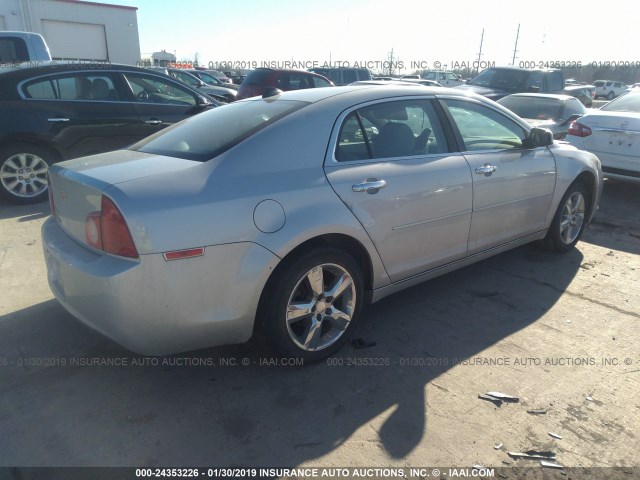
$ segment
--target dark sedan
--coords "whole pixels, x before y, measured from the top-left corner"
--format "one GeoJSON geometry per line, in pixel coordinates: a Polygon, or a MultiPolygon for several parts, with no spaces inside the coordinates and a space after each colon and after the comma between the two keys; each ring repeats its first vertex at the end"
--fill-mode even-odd
{"type": "Polygon", "coordinates": [[[55,162],[123,148],[176,122],[214,106],[221,104],[180,82],[152,70],[112,64],[52,64],[9,69],[0,72],[0,101],[4,107],[0,111],[0,195],[15,203],[34,203],[45,199],[47,195],[47,168],[55,162]]]}

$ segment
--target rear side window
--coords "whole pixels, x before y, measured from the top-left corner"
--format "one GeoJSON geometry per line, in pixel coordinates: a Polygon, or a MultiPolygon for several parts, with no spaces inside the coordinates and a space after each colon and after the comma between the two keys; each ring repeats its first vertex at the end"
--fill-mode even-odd
{"type": "Polygon", "coordinates": [[[28,98],[46,100],[115,101],[119,100],[119,95],[110,76],[90,73],[73,73],[73,74],[37,79],[23,85],[22,90],[23,94],[28,98]]]}
{"type": "Polygon", "coordinates": [[[28,50],[26,43],[23,39],[16,37],[5,37],[0,39],[0,63],[8,63],[28,61],[30,60],[28,50]]]}
{"type": "Polygon", "coordinates": [[[445,136],[433,106],[429,100],[404,100],[400,101],[381,103],[365,107],[351,113],[346,117],[341,127],[335,154],[336,161],[349,161],[414,156],[447,152],[445,136]]]}
{"type": "Polygon", "coordinates": [[[143,152],[200,161],[206,161],[219,155],[271,124],[305,106],[308,102],[294,101],[281,101],[269,102],[261,100],[233,103],[193,116],[173,126],[163,130],[133,145],[130,149],[143,152]]]}

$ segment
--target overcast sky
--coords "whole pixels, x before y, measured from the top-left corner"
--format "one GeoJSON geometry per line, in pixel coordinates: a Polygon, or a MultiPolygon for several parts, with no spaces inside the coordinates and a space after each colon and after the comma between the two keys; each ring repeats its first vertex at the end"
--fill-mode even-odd
{"type": "Polygon", "coordinates": [[[200,62],[220,61],[321,62],[382,62],[393,48],[396,60],[401,60],[409,71],[413,61],[432,68],[436,61],[451,68],[454,63],[477,61],[483,28],[482,60],[506,66],[512,61],[518,25],[520,29],[516,62],[579,61],[586,63],[594,61],[640,61],[640,0],[622,0],[611,3],[613,15],[608,15],[595,5],[606,6],[606,2],[570,2],[538,0],[524,2],[491,0],[427,1],[423,0],[317,0],[312,2],[299,0],[253,0],[231,1],[207,0],[113,0],[113,3],[138,7],[138,22],[142,54],[164,49],[176,54],[178,59],[193,58],[197,51],[200,62]]]}

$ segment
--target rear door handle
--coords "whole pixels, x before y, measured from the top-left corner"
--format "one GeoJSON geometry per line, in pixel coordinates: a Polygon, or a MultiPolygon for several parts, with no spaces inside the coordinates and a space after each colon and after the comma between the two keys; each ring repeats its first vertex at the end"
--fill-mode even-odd
{"type": "Polygon", "coordinates": [[[386,187],[386,181],[384,180],[372,179],[368,179],[363,182],[355,184],[352,187],[353,192],[366,192],[372,194],[376,193],[382,188],[386,187]]]}
{"type": "Polygon", "coordinates": [[[55,117],[53,118],[49,118],[48,121],[51,122],[61,123],[62,122],[67,122],[71,120],[69,118],[55,117]]]}
{"type": "Polygon", "coordinates": [[[162,122],[161,120],[157,119],[150,119],[145,121],[146,124],[150,124],[154,125],[161,124],[162,122]]]}
{"type": "Polygon", "coordinates": [[[475,169],[475,173],[478,174],[482,174],[486,176],[490,176],[491,174],[497,170],[497,166],[492,165],[488,164],[484,164],[484,165],[475,169]]]}

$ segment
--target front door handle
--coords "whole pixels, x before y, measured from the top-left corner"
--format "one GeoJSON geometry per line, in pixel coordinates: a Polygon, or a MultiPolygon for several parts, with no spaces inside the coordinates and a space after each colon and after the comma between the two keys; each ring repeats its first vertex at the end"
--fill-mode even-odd
{"type": "Polygon", "coordinates": [[[69,118],[55,117],[53,118],[48,118],[48,121],[51,122],[61,123],[64,122],[69,122],[70,120],[69,118]]]}
{"type": "Polygon", "coordinates": [[[497,166],[491,165],[487,163],[482,166],[475,169],[475,173],[478,174],[482,174],[486,176],[490,176],[491,174],[497,170],[497,166]]]}
{"type": "Polygon", "coordinates": [[[363,182],[355,184],[352,187],[353,192],[366,192],[372,194],[376,193],[382,188],[386,187],[386,181],[384,180],[372,179],[368,179],[363,182]]]}
{"type": "Polygon", "coordinates": [[[146,120],[145,123],[148,124],[157,125],[162,123],[162,121],[158,119],[149,119],[151,120],[146,120]]]}

